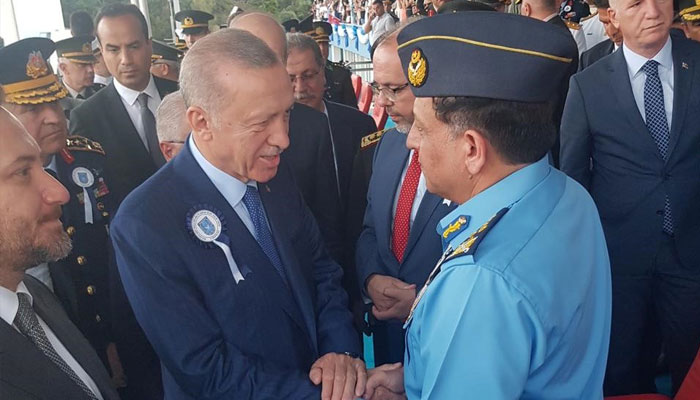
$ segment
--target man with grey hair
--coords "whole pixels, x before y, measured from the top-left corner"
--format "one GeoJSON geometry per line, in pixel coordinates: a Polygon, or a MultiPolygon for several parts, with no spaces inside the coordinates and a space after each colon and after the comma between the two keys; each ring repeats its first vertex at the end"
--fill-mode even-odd
{"type": "Polygon", "coordinates": [[[186,117],[186,106],[182,95],[179,90],[164,97],[157,110],[156,117],[156,127],[160,148],[165,158],[166,162],[175,157],[182,149],[190,131],[189,123],[186,117]]]}
{"type": "MultiPolygon", "coordinates": [[[[337,261],[343,260],[343,241],[341,229],[340,186],[336,178],[328,121],[323,113],[303,104],[296,102],[291,112],[289,123],[290,146],[281,156],[289,165],[298,187],[321,228],[326,245],[332,257],[337,261]]],[[[287,58],[287,46],[284,28],[272,17],[266,13],[252,12],[240,15],[231,21],[230,27],[247,31],[264,41],[285,65],[287,58]]]]}
{"type": "Polygon", "coordinates": [[[180,154],[125,199],[114,220],[111,231],[120,274],[135,314],[162,361],[165,395],[170,399],[233,398],[294,398],[353,399],[363,393],[366,375],[364,363],[357,357],[359,345],[347,307],[347,296],[340,286],[341,269],[326,253],[317,224],[305,204],[280,153],[289,147],[289,114],[294,103],[290,80],[278,57],[259,38],[239,29],[223,29],[201,39],[189,50],[181,65],[180,86],[192,132],[180,154]]]}

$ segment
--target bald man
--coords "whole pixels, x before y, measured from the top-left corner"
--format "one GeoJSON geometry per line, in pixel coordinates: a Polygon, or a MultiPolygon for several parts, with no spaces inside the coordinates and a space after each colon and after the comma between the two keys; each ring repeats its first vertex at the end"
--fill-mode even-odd
{"type": "MultiPolygon", "coordinates": [[[[324,114],[309,107],[297,102],[291,112],[289,122],[290,147],[282,153],[282,160],[290,166],[300,191],[316,219],[323,234],[327,248],[332,257],[339,263],[342,259],[342,235],[341,230],[340,187],[336,177],[328,120],[324,114]]],[[[286,64],[287,54],[286,35],[283,28],[271,15],[255,12],[240,15],[232,20],[229,27],[248,31],[262,40],[271,48],[284,64],[286,64]]]]}

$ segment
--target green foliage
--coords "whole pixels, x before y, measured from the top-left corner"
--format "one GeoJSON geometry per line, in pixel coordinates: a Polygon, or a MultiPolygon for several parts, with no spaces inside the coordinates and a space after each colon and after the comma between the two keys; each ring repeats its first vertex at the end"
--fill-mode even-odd
{"type": "MultiPolygon", "coordinates": [[[[180,6],[182,10],[195,9],[208,12],[215,16],[214,20],[210,22],[210,28],[213,32],[220,25],[224,25],[231,10],[235,5],[247,11],[255,10],[268,12],[277,17],[280,22],[292,18],[302,19],[310,14],[311,0],[180,0],[180,6]]],[[[162,40],[171,38],[170,0],[148,0],[151,26],[153,38],[162,40]]],[[[84,10],[95,16],[101,7],[107,4],[118,2],[127,3],[129,0],[61,0],[63,11],[64,21],[67,27],[70,14],[79,10],[84,10]]]]}

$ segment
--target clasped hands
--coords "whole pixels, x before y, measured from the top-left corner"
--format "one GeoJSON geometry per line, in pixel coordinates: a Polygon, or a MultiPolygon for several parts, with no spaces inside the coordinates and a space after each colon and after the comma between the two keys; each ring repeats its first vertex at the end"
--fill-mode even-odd
{"type": "Polygon", "coordinates": [[[384,275],[374,274],[367,279],[367,292],[373,303],[372,312],[375,317],[379,320],[387,320],[392,319],[405,320],[416,297],[416,285],[407,283],[393,277],[384,275]]]}
{"type": "Polygon", "coordinates": [[[343,354],[329,353],[320,358],[313,364],[309,374],[310,380],[316,385],[322,384],[321,400],[353,400],[359,397],[369,400],[399,400],[406,399],[404,391],[403,378],[403,369],[401,363],[383,365],[368,371],[366,369],[363,361],[343,354]]]}

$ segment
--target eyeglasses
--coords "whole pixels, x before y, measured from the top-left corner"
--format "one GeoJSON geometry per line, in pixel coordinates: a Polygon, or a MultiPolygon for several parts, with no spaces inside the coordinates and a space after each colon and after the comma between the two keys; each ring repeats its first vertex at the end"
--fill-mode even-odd
{"type": "Polygon", "coordinates": [[[300,83],[304,83],[309,81],[315,78],[321,71],[319,70],[317,71],[311,72],[307,72],[301,75],[289,75],[290,79],[293,84],[299,79],[300,83]]]}
{"type": "Polygon", "coordinates": [[[385,98],[392,102],[396,101],[398,93],[407,87],[408,87],[409,83],[404,84],[395,88],[385,87],[380,87],[376,82],[372,82],[370,85],[374,94],[374,96],[379,97],[380,94],[384,94],[385,98]]]}

